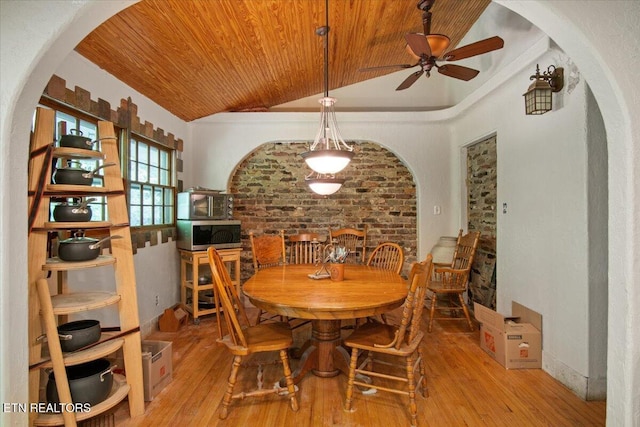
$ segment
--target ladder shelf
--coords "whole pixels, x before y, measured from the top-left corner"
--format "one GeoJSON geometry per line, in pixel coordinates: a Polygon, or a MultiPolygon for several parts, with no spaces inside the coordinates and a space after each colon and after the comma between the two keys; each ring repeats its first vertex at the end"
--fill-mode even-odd
{"type": "Polygon", "coordinates": [[[121,348],[127,377],[115,374],[113,387],[109,396],[86,412],[30,413],[30,425],[55,425],[76,426],[79,421],[93,417],[110,409],[127,397],[131,418],[144,413],[144,401],[141,344],[132,244],[124,185],[122,180],[116,135],[112,122],[98,121],[98,135],[101,141],[101,151],[51,146],[55,123],[55,111],[39,107],[36,111],[36,126],[32,138],[29,165],[29,188],[30,228],[28,241],[29,355],[29,401],[47,406],[40,398],[41,368],[53,369],[60,404],[73,404],[65,367],[104,358],[121,348]],[[112,306],[117,306],[120,333],[103,332],[99,341],[91,346],[71,353],[62,353],[57,330],[58,322],[65,321],[67,315],[112,306]],[[91,261],[67,262],[47,255],[48,234],[55,231],[66,232],[78,229],[105,229],[112,237],[118,234],[122,238],[110,240],[110,255],[101,255],[91,261]],[[93,195],[104,197],[109,221],[81,222],[55,222],[49,219],[51,199],[57,197],[79,197],[93,195]],[[92,159],[116,164],[102,169],[103,187],[51,184],[52,166],[51,157],[64,160],[92,159]],[[66,272],[111,265],[115,279],[115,289],[109,292],[69,292],[66,272]],[[58,292],[52,296],[46,276],[51,272],[57,272],[58,292]],[[47,339],[45,351],[39,338],[45,332],[47,339]]]}

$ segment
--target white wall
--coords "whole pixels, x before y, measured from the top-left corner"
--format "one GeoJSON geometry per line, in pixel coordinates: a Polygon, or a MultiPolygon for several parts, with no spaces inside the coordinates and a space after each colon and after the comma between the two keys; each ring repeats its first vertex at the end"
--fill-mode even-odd
{"type": "MultiPolygon", "coordinates": [[[[537,63],[567,68],[568,63],[558,63],[559,58],[569,59],[559,51],[552,51],[539,58],[532,58],[529,69],[522,71],[511,80],[482,100],[451,124],[454,130],[454,152],[458,152],[460,147],[477,140],[479,136],[496,132],[498,169],[497,198],[497,301],[498,311],[510,314],[512,300],[516,301],[541,313],[543,321],[543,368],[582,396],[587,396],[587,381],[590,376],[589,350],[591,339],[606,339],[606,323],[603,318],[594,330],[589,328],[589,259],[587,155],[587,89],[584,81],[578,81],[569,94],[567,88],[554,96],[554,111],[538,116],[525,116],[523,94],[529,84],[529,76],[537,63]],[[502,213],[503,202],[507,204],[507,214],[502,213]]],[[[606,215],[591,232],[606,231],[606,215]]],[[[600,359],[600,366],[593,367],[600,375],[606,368],[606,360],[600,359]]],[[[592,184],[602,187],[606,195],[606,178],[592,184]]],[[[599,308],[606,310],[606,300],[599,300],[599,308]]],[[[600,259],[606,272],[605,253],[600,259]]]]}

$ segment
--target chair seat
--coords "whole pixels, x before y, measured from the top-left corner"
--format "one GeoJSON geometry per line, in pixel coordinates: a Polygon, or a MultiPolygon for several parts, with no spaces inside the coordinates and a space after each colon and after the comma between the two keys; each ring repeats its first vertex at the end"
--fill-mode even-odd
{"type": "Polygon", "coordinates": [[[446,283],[432,280],[428,285],[427,288],[430,291],[440,293],[458,293],[463,292],[467,289],[456,286],[453,286],[446,283]]]}
{"type": "Polygon", "coordinates": [[[240,346],[233,343],[228,335],[224,337],[219,342],[227,346],[233,354],[242,355],[247,355],[255,352],[276,351],[289,348],[293,343],[292,333],[289,324],[282,322],[274,323],[263,323],[243,329],[247,343],[246,347],[240,346]]]}
{"type": "Polygon", "coordinates": [[[413,353],[422,339],[424,335],[420,330],[410,344],[403,343],[397,350],[395,347],[383,348],[387,345],[394,341],[395,334],[398,329],[397,326],[386,324],[371,322],[366,323],[359,327],[348,337],[344,341],[345,345],[349,347],[367,350],[371,349],[377,352],[401,356],[405,356],[413,353]]]}

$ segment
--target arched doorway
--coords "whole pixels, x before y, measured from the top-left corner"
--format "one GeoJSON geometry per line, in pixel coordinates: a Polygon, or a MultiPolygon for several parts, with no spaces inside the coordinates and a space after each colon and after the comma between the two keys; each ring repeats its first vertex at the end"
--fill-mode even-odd
{"type": "MultiPolygon", "coordinates": [[[[610,269],[609,312],[609,333],[608,418],[611,425],[632,424],[634,415],[640,412],[640,339],[633,329],[639,320],[640,292],[635,285],[640,279],[640,266],[632,264],[640,255],[639,231],[637,222],[640,194],[637,173],[640,154],[640,128],[630,119],[640,116],[640,107],[633,101],[640,93],[634,75],[638,59],[631,58],[623,47],[637,46],[638,30],[628,13],[639,14],[638,2],[587,1],[589,8],[576,6],[576,2],[514,1],[499,0],[499,3],[515,11],[545,31],[577,62],[592,89],[603,114],[609,142],[609,186],[617,190],[610,195],[609,248],[610,269]],[[612,35],[616,36],[617,49],[612,49],[612,35]],[[607,22],[600,21],[600,16],[608,16],[607,22]]],[[[26,162],[30,118],[42,89],[59,62],[79,41],[84,35],[122,8],[129,6],[130,2],[96,2],[79,4],[65,3],[29,2],[28,6],[10,6],[20,12],[10,23],[3,20],[3,36],[7,24],[24,42],[38,43],[21,52],[14,39],[15,57],[11,64],[15,72],[3,76],[2,148],[3,152],[1,167],[3,196],[0,229],[3,239],[0,247],[2,278],[2,348],[12,348],[12,355],[26,355],[26,325],[13,319],[26,319],[26,288],[12,284],[26,282],[26,215],[26,173],[23,166],[26,162]],[[50,24],[41,28],[32,28],[39,19],[50,24]],[[65,16],[63,20],[51,22],[50,16],[65,16]],[[71,28],[72,21],[78,25],[71,28]]],[[[2,391],[4,401],[26,401],[26,366],[4,352],[2,359],[3,384],[2,391]]],[[[14,424],[20,424],[21,415],[16,414],[14,424]]]]}
{"type": "MultiPolygon", "coordinates": [[[[236,195],[234,203],[234,217],[242,221],[243,239],[247,240],[248,232],[274,234],[283,228],[285,236],[308,232],[317,233],[323,238],[327,237],[329,228],[367,228],[367,255],[379,243],[389,241],[397,243],[404,249],[405,267],[402,274],[407,274],[410,266],[417,256],[417,217],[416,188],[413,175],[397,156],[375,142],[359,142],[354,144],[356,155],[349,166],[339,176],[347,180],[340,191],[330,197],[320,196],[310,191],[303,179],[310,170],[301,166],[302,160],[301,153],[307,150],[307,144],[299,143],[271,142],[260,145],[240,162],[234,171],[228,190],[236,195]]],[[[243,254],[247,271],[243,271],[243,280],[252,274],[250,251],[243,254]]],[[[246,241],[243,247],[248,248],[250,244],[246,241]]]]}

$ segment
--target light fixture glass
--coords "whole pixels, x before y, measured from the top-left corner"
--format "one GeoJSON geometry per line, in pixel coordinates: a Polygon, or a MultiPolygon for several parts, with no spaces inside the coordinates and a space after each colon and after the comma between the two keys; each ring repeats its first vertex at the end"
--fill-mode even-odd
{"type": "Polygon", "coordinates": [[[523,94],[525,102],[525,111],[526,115],[540,115],[552,110],[552,93],[560,91],[563,86],[563,69],[550,65],[545,73],[540,74],[539,66],[537,64],[536,69],[536,74],[530,77],[533,82],[529,87],[526,93],[523,94]]]}
{"type": "Polygon", "coordinates": [[[326,25],[317,29],[315,34],[324,37],[324,97],[319,100],[321,107],[320,127],[308,151],[301,154],[306,163],[317,175],[313,178],[313,172],[305,178],[313,192],[325,195],[332,194],[339,190],[344,180],[336,179],[333,175],[343,170],[349,163],[354,155],[353,148],[346,143],[340,134],[337,123],[334,107],[336,99],[328,96],[329,83],[328,54],[328,35],[329,31],[328,18],[328,0],[325,0],[326,25]]]}
{"type": "Polygon", "coordinates": [[[333,194],[339,190],[344,183],[346,179],[340,179],[330,176],[319,176],[315,178],[308,178],[306,181],[312,191],[320,195],[329,195],[333,194]]]}
{"type": "Polygon", "coordinates": [[[319,100],[321,104],[321,121],[320,126],[309,152],[302,153],[302,156],[309,167],[316,172],[322,174],[334,174],[339,172],[347,166],[354,155],[351,147],[347,145],[340,135],[337,124],[333,107],[337,99],[330,97],[325,97],[319,100]]]}
{"type": "MultiPolygon", "coordinates": [[[[428,34],[426,38],[432,54],[430,55],[440,59],[450,44],[450,39],[446,35],[438,34],[428,34]]],[[[421,58],[415,54],[408,44],[406,46],[406,50],[415,60],[419,60],[421,58]]]]}
{"type": "Polygon", "coordinates": [[[523,95],[525,99],[525,111],[527,115],[540,115],[552,110],[552,89],[548,82],[541,80],[537,80],[531,84],[527,92],[523,95]]]}

